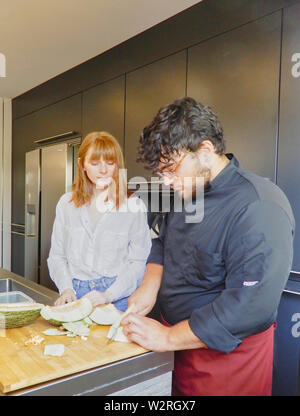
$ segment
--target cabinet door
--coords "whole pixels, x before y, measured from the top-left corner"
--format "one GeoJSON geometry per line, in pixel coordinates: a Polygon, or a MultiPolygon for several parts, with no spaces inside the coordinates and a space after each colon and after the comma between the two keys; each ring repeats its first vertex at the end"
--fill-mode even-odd
{"type": "Polygon", "coordinates": [[[194,46],[188,50],[188,69],[187,94],[213,109],[218,115],[223,126],[228,152],[233,152],[243,167],[265,177],[275,180],[276,147],[278,104],[278,95],[280,56],[281,13],[278,12],[194,46]]]}
{"type": "MultiPolygon", "coordinates": [[[[65,133],[71,131],[77,132],[81,134],[81,93],[51,105],[33,113],[31,118],[32,122],[32,127],[31,125],[32,133],[31,137],[32,142],[36,140],[45,138],[65,133]]],[[[30,117],[29,115],[24,117],[30,117]]]]}
{"type": "Polygon", "coordinates": [[[128,74],[126,78],[126,114],[125,137],[125,154],[126,166],[128,170],[128,179],[138,176],[146,178],[151,176],[151,172],[144,169],[142,165],[136,162],[137,154],[137,147],[139,143],[139,137],[144,127],[151,122],[161,106],[168,104],[185,95],[186,75],[186,51],[184,51],[141,68],[128,74]]]}
{"type": "Polygon", "coordinates": [[[22,233],[13,231],[11,234],[11,247],[12,251],[11,256],[11,271],[19,275],[24,276],[24,251],[25,235],[22,233]]]}
{"type": "Polygon", "coordinates": [[[82,124],[82,129],[83,137],[87,134],[93,131],[107,131],[116,137],[116,138],[123,147],[124,141],[124,107],[125,85],[125,76],[123,76],[90,89],[83,93],[82,124]]]}
{"type": "Polygon", "coordinates": [[[300,28],[299,24],[300,12],[300,3],[290,8],[284,9],[283,24],[282,66],[281,85],[280,116],[279,141],[278,158],[278,184],[285,192],[292,206],[296,221],[296,232],[294,242],[294,256],[293,269],[300,272],[300,232],[299,228],[300,220],[300,188],[299,184],[300,172],[300,66],[298,57],[297,62],[293,62],[292,59],[296,53],[300,54],[300,28]]]}

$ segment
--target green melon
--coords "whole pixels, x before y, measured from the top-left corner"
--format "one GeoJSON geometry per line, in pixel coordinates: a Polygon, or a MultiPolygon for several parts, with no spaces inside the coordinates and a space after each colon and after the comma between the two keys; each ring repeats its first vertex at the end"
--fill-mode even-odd
{"type": "Polygon", "coordinates": [[[44,306],[41,311],[41,316],[51,324],[58,326],[65,322],[69,322],[80,321],[85,318],[89,316],[93,308],[92,304],[89,299],[85,298],[80,298],[82,299],[62,305],[56,306],[44,306]]]}
{"type": "Polygon", "coordinates": [[[22,303],[20,302],[18,303],[0,304],[0,328],[3,329],[3,328],[7,329],[21,327],[30,324],[36,320],[40,316],[40,312],[44,305],[37,303],[22,303]]]}

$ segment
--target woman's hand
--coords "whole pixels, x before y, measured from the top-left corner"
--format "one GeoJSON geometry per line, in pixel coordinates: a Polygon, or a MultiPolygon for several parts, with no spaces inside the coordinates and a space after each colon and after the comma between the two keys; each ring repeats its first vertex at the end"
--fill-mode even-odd
{"type": "Polygon", "coordinates": [[[57,306],[65,304],[71,302],[76,301],[77,299],[75,292],[71,289],[66,289],[59,298],[55,301],[54,305],[57,306]]]}
{"type": "Polygon", "coordinates": [[[101,292],[96,290],[93,290],[91,291],[82,297],[88,298],[91,302],[93,306],[96,306],[100,304],[105,304],[106,302],[106,298],[104,294],[104,293],[101,292]]]}

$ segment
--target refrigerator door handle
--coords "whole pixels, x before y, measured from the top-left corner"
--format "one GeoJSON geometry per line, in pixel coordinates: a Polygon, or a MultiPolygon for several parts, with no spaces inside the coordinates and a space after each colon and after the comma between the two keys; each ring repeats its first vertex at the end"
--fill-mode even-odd
{"type": "Polygon", "coordinates": [[[27,204],[26,207],[26,214],[25,229],[25,233],[27,237],[35,237],[36,235],[36,208],[35,204],[27,204]]]}

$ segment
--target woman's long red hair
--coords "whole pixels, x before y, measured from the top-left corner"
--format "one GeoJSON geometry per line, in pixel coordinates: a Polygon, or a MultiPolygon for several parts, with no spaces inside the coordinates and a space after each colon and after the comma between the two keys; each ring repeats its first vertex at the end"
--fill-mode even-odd
{"type": "Polygon", "coordinates": [[[78,164],[77,175],[72,186],[72,196],[71,200],[77,208],[85,204],[89,204],[94,193],[95,186],[88,177],[84,169],[85,158],[90,148],[93,149],[89,160],[99,161],[102,156],[105,161],[116,163],[116,170],[113,179],[115,184],[114,201],[116,209],[119,209],[120,205],[124,202],[128,194],[126,177],[125,172],[124,160],[122,150],[116,138],[109,133],[104,131],[99,132],[91,132],[85,137],[79,149],[78,156],[78,164]]]}

